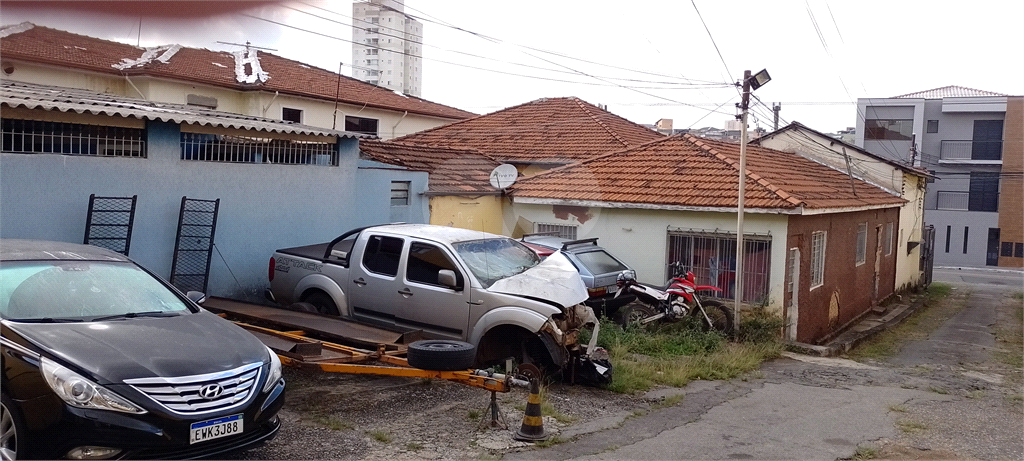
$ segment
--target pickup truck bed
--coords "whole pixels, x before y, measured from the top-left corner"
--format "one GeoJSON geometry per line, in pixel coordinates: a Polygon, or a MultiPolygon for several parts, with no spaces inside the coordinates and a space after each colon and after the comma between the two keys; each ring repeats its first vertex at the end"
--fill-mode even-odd
{"type": "Polygon", "coordinates": [[[405,350],[407,344],[421,338],[418,330],[405,333],[395,332],[337,318],[329,318],[316,314],[286,310],[235,301],[226,298],[210,297],[201,306],[214,313],[225,314],[230,318],[256,324],[261,323],[273,324],[276,328],[305,331],[307,335],[342,344],[374,349],[383,344],[387,350],[405,350]]]}

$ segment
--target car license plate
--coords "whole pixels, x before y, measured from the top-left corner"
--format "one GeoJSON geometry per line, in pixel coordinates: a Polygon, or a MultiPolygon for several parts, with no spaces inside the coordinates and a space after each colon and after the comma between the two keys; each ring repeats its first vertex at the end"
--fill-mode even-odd
{"type": "Polygon", "coordinates": [[[242,414],[235,415],[193,423],[190,426],[190,444],[241,433],[243,432],[243,424],[244,420],[242,414]]]}

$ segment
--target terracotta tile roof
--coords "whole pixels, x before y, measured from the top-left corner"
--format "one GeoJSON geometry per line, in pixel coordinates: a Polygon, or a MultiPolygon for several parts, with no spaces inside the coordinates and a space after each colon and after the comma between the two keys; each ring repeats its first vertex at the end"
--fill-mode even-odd
{"type": "Polygon", "coordinates": [[[360,145],[361,157],[385,163],[402,166],[419,171],[429,172],[429,192],[436,194],[498,194],[497,190],[490,186],[489,180],[491,171],[501,163],[474,150],[466,149],[454,149],[431,146],[424,146],[390,141],[368,140],[361,140],[360,145]]]}
{"type": "MultiPolygon", "coordinates": [[[[555,200],[614,202],[637,208],[665,206],[702,208],[735,208],[737,204],[739,144],[697,138],[690,135],[680,135],[551,170],[521,180],[511,188],[513,196],[555,200]]],[[[840,172],[794,154],[751,145],[747,153],[747,172],[745,208],[799,212],[799,208],[820,209],[890,205],[899,206],[905,201],[863,181],[856,180],[856,196],[851,190],[849,178],[840,172]]]]}
{"type": "Polygon", "coordinates": [[[124,59],[138,60],[147,49],[40,26],[27,27],[24,23],[14,26],[6,26],[0,33],[0,54],[7,60],[21,60],[113,75],[142,75],[201,83],[240,91],[261,90],[334,101],[336,93],[340,102],[456,120],[472,117],[476,114],[414,97],[406,96],[348,77],[339,74],[265,52],[258,51],[259,64],[269,77],[265,83],[241,83],[236,80],[234,55],[228,52],[181,47],[165,63],[155,59],[121,70],[113,66],[124,66],[124,59]]]}
{"type": "Polygon", "coordinates": [[[519,163],[544,163],[565,164],[613,151],[636,146],[665,136],[574,97],[542,99],[405,136],[396,140],[406,143],[476,149],[501,161],[519,163]]]}
{"type": "Polygon", "coordinates": [[[933,99],[938,99],[956,97],[993,97],[1006,96],[1008,95],[988,91],[958,86],[947,86],[938,88],[896,96],[892,98],[933,99]]]}

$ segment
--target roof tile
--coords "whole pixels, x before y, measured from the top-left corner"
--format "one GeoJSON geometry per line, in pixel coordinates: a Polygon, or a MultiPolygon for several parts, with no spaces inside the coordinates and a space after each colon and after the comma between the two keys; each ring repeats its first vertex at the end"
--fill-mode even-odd
{"type": "Polygon", "coordinates": [[[0,53],[6,58],[74,68],[112,75],[142,75],[188,81],[228,88],[240,91],[259,90],[303,96],[345,103],[457,120],[471,117],[476,114],[415,97],[403,95],[359,80],[262,51],[258,52],[260,65],[270,78],[264,83],[243,84],[236,80],[234,56],[228,52],[181,47],[165,64],[155,59],[144,64],[120,70],[114,67],[123,64],[123,59],[138,60],[147,49],[130,45],[86,36],[41,26],[26,27],[21,24],[5,27],[0,34],[0,53]]]}
{"type": "MultiPolygon", "coordinates": [[[[679,135],[561,167],[520,180],[512,189],[515,197],[614,202],[634,204],[723,208],[737,206],[739,144],[695,138],[689,135],[679,135]]],[[[747,175],[745,205],[752,208],[775,209],[795,209],[802,206],[809,209],[819,209],[887,205],[900,206],[904,200],[866,182],[855,180],[855,191],[850,188],[849,176],[795,154],[749,145],[747,155],[747,175]]]]}
{"type": "Polygon", "coordinates": [[[665,136],[574,97],[545,98],[405,136],[396,140],[405,143],[475,149],[501,161],[523,163],[546,163],[563,164],[661,139],[665,136]]]}

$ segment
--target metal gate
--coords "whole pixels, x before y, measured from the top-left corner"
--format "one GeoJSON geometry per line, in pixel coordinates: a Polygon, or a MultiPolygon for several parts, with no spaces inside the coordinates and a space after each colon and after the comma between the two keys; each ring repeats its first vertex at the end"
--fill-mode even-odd
{"type": "Polygon", "coordinates": [[[89,200],[89,205],[83,243],[108,249],[128,256],[136,206],[137,194],[130,197],[101,197],[91,194],[89,200]]]}
{"type": "Polygon", "coordinates": [[[926,287],[932,283],[933,274],[934,258],[935,232],[934,225],[926,225],[922,231],[922,246],[920,256],[919,269],[922,273],[921,284],[926,287]]]}
{"type": "Polygon", "coordinates": [[[178,228],[173,257],[170,280],[171,284],[183,292],[194,291],[206,292],[213,247],[219,203],[219,199],[209,200],[190,199],[182,196],[178,228]]]}

